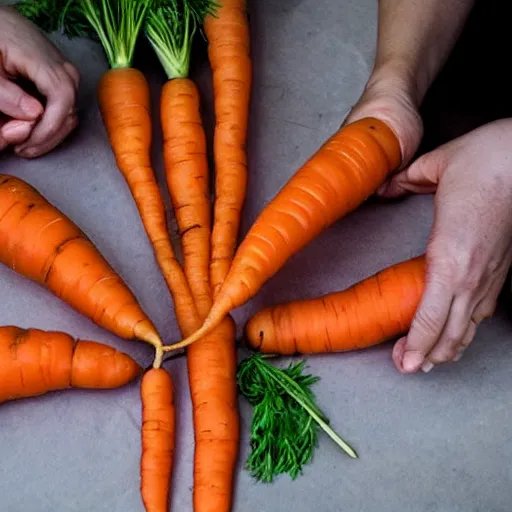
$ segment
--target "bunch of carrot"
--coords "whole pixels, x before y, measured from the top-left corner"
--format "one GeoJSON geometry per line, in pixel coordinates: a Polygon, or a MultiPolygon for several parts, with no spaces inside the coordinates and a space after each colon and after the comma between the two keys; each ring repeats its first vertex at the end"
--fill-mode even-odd
{"type": "MultiPolygon", "coordinates": [[[[267,205],[236,250],[241,215],[247,188],[246,145],[251,78],[249,30],[244,0],[117,0],[113,9],[111,0],[75,0],[101,40],[110,65],[98,84],[98,101],[106,131],[118,166],[132,194],[157,261],[174,302],[176,316],[184,341],[165,347],[153,325],[136,302],[135,297],[81,231],[31,189],[10,177],[0,178],[0,260],[43,285],[101,325],[126,338],[137,337],[153,344],[156,354],[153,366],[141,381],[142,419],[141,493],[147,511],[167,510],[172,469],[175,430],[172,377],[161,366],[164,353],[186,346],[195,430],[194,511],[230,510],[235,463],[238,451],[239,423],[236,399],[235,327],[229,312],[247,302],[285,263],[335,221],[350,213],[369,197],[401,163],[400,143],[386,123],[370,117],[345,126],[332,135],[267,205]],[[178,261],[169,234],[162,195],[149,157],[152,142],[149,87],[143,74],[132,66],[135,43],[144,31],[168,76],[159,100],[166,180],[181,238],[183,265],[178,261]],[[199,91],[189,75],[192,40],[202,23],[207,37],[209,61],[213,72],[215,124],[214,140],[215,192],[212,217],[206,139],[200,112],[199,91]]],[[[420,258],[384,272],[339,294],[263,311],[250,320],[246,328],[249,343],[263,351],[287,353],[350,349],[371,345],[408,327],[421,292],[423,262],[420,258]],[[297,320],[304,311],[319,313],[309,331],[297,320]],[[370,318],[364,326],[361,317],[370,318]]]]}
{"type": "MultiPolygon", "coordinates": [[[[158,433],[156,459],[161,461],[163,452],[171,460],[174,429],[174,411],[172,401],[172,385],[169,374],[160,367],[162,356],[162,342],[156,328],[142,309],[133,293],[81,229],[29,184],[14,176],[0,175],[0,261],[18,273],[44,286],[55,295],[98,324],[120,337],[128,339],[137,338],[152,344],[156,350],[155,366],[143,376],[141,387],[143,406],[143,421],[142,432],[144,451],[142,462],[149,485],[144,482],[143,497],[151,493],[155,483],[153,462],[155,455],[154,431],[158,433]],[[167,445],[162,443],[162,431],[168,432],[167,445]]],[[[97,342],[75,341],[68,334],[15,327],[0,327],[0,379],[2,383],[0,401],[38,395],[49,391],[71,387],[106,388],[118,387],[133,381],[141,372],[141,368],[129,356],[97,342]]],[[[158,467],[155,473],[162,474],[158,467]]]]}
{"type": "MultiPolygon", "coordinates": [[[[110,66],[98,85],[98,100],[104,124],[117,164],[131,191],[156,258],[174,302],[177,321],[183,335],[187,336],[199,329],[210,310],[215,292],[227,273],[236,245],[247,180],[246,136],[251,80],[251,63],[249,53],[249,30],[244,0],[164,0],[151,4],[142,0],[119,0],[120,9],[102,9],[92,0],[79,0],[87,18],[96,31],[104,47],[110,66]],[[181,239],[183,267],[177,259],[169,236],[163,201],[151,163],[150,150],[152,142],[149,87],[143,74],[132,66],[133,50],[139,34],[143,29],[169,78],[161,93],[160,110],[166,179],[181,239]],[[206,140],[200,112],[199,91],[189,75],[191,45],[195,34],[203,21],[208,41],[208,52],[213,74],[216,125],[214,134],[215,196],[212,220],[206,140]]],[[[227,314],[215,329],[187,352],[195,431],[194,490],[194,511],[231,510],[233,481],[239,441],[239,422],[237,408],[235,334],[234,322],[227,314]]],[[[144,504],[147,510],[166,510],[171,476],[174,422],[171,418],[156,420],[146,406],[149,399],[161,405],[160,411],[172,409],[172,380],[159,366],[164,348],[157,347],[154,368],[145,375],[142,384],[143,415],[141,485],[144,504]]],[[[110,0],[100,0],[104,8],[110,0]]]]}

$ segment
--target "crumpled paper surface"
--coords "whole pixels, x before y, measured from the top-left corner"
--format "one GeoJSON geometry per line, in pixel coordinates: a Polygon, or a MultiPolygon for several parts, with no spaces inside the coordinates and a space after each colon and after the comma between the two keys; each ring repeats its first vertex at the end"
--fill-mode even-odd
{"type": "MultiPolygon", "coordinates": [[[[322,378],[314,389],[334,428],[360,453],[360,460],[350,460],[322,434],[313,461],[294,483],[286,475],[269,485],[254,483],[242,466],[248,451],[251,408],[240,398],[243,433],[233,512],[311,512],[509,512],[512,495],[512,432],[511,321],[503,313],[481,326],[474,345],[459,363],[409,378],[398,374],[391,362],[391,343],[361,352],[308,358],[309,370],[322,378]]],[[[267,201],[338,126],[360,94],[371,69],[376,33],[376,2],[369,0],[289,0],[285,1],[260,0],[251,4],[254,70],[250,142],[250,179],[243,226],[245,232],[267,201]]],[[[0,511],[6,512],[142,512],[139,489],[140,407],[138,382],[122,389],[102,392],[71,390],[0,405],[0,511]]],[[[84,229],[128,283],[167,340],[179,339],[170,298],[160,275],[128,189],[115,165],[97,108],[95,86],[106,65],[101,48],[91,42],[56,37],[57,43],[80,69],[82,78],[79,101],[81,120],[79,129],[65,144],[41,159],[26,161],[7,155],[0,156],[0,171],[24,178],[84,229]]],[[[423,253],[432,219],[432,197],[413,197],[394,204],[367,204],[328,230],[286,265],[250,304],[234,313],[240,327],[249,314],[262,305],[339,290],[393,263],[423,253]]],[[[117,339],[78,314],[43,289],[0,266],[0,323],[68,332],[77,337],[94,339],[127,351],[144,366],[152,361],[150,347],[117,339]]],[[[172,491],[172,511],[191,511],[193,433],[185,361],[181,358],[166,364],[175,379],[177,394],[177,444],[172,491]]],[[[202,56],[193,70],[204,97],[206,125],[211,126],[211,86],[207,61],[202,56]]],[[[143,59],[142,68],[151,81],[157,120],[159,91],[165,76],[152,58],[143,59]]],[[[156,125],[154,147],[155,166],[162,179],[160,136],[156,125]]]]}

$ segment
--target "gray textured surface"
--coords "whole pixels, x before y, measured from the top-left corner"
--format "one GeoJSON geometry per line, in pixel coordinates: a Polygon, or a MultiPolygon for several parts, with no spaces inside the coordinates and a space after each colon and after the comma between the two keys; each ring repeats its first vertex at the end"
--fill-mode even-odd
{"type": "MultiPolygon", "coordinates": [[[[501,314],[482,326],[473,347],[458,364],[413,377],[401,377],[390,362],[391,344],[357,353],[309,358],[310,369],[322,379],[315,389],[333,424],[360,453],[358,462],[346,458],[323,436],[312,463],[295,483],[283,476],[273,485],[255,484],[242,469],[237,480],[234,512],[311,512],[508,512],[512,509],[511,376],[511,321],[501,314]]],[[[252,9],[255,68],[250,147],[250,189],[245,212],[244,230],[275,191],[340,123],[362,89],[371,66],[374,47],[376,3],[371,0],[288,0],[284,2],[257,0],[252,9]]],[[[120,390],[99,393],[68,391],[0,406],[0,510],[4,512],[137,512],[143,510],[139,493],[140,409],[137,383],[120,390]]],[[[80,103],[84,108],[80,129],[65,145],[40,160],[24,161],[4,155],[0,157],[0,171],[26,179],[77,222],[127,281],[166,338],[178,338],[167,290],[154,262],[127,187],[115,167],[97,109],[94,86],[105,65],[101,50],[90,43],[59,41],[83,73],[80,103]]],[[[262,304],[323,293],[345,287],[389,264],[423,252],[432,217],[432,197],[414,197],[397,204],[367,205],[330,229],[292,260],[247,307],[235,313],[239,323],[262,304]]],[[[139,344],[125,342],[107,334],[38,287],[5,268],[0,268],[0,323],[67,331],[73,335],[102,341],[130,352],[142,364],[150,363],[150,350],[139,344]]],[[[184,360],[169,363],[178,391],[178,435],[172,506],[176,512],[191,510],[192,460],[193,449],[191,417],[184,360]]],[[[241,400],[243,438],[241,461],[246,457],[251,409],[241,400]]],[[[196,70],[205,98],[210,98],[208,67],[204,64],[196,70]]],[[[147,71],[152,80],[155,102],[164,76],[157,68],[147,71]]],[[[161,170],[158,132],[155,137],[155,166],[161,170]]]]}

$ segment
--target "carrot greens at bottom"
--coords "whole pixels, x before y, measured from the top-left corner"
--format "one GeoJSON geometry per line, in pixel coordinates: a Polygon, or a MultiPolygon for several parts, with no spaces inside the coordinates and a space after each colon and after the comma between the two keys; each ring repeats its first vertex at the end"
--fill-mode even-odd
{"type": "Polygon", "coordinates": [[[310,461],[317,443],[318,428],[324,430],[334,442],[352,458],[357,458],[357,454],[329,425],[329,420],[315,403],[315,397],[310,388],[320,378],[303,373],[305,361],[291,364],[286,368],[275,367],[266,361],[268,356],[254,354],[240,363],[238,371],[238,384],[241,393],[254,408],[250,438],[251,452],[246,462],[246,467],[255,479],[265,482],[272,482],[278,474],[288,473],[293,480],[302,473],[303,466],[310,461]]]}

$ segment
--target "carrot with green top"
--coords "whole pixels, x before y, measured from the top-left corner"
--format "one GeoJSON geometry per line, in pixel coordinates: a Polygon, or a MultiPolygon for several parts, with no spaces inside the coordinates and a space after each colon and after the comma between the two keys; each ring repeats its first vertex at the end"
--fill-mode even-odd
{"type": "Polygon", "coordinates": [[[373,118],[366,118],[341,127],[302,167],[284,186],[274,199],[267,204],[251,228],[238,249],[228,274],[215,298],[213,305],[202,327],[190,337],[172,346],[171,350],[190,345],[212,331],[230,311],[244,304],[258,292],[261,288],[288,260],[338,219],[353,211],[373,193],[399,165],[401,161],[400,147],[396,135],[384,122],[373,118]]]}
{"type": "Polygon", "coordinates": [[[101,77],[98,87],[98,99],[104,125],[119,169],[124,177],[134,199],[147,235],[152,245],[157,262],[172,296],[177,311],[188,312],[194,305],[189,299],[188,286],[180,264],[176,259],[169,234],[164,203],[153,169],[150,155],[152,138],[150,91],[146,78],[140,71],[132,67],[134,48],[144,24],[151,2],[147,0],[78,0],[85,16],[96,32],[104,48],[110,67],[101,77]]]}
{"type": "Polygon", "coordinates": [[[122,279],[114,270],[83,231],[59,210],[51,204],[33,187],[19,178],[7,175],[0,175],[0,261],[18,273],[45,287],[59,298],[100,326],[124,339],[139,339],[157,346],[162,344],[156,328],[142,309],[133,293],[122,279]]]}
{"type": "Polygon", "coordinates": [[[420,256],[390,266],[342,291],[331,293],[315,298],[294,301],[265,308],[258,312],[249,319],[245,327],[245,339],[250,347],[263,353],[284,354],[304,353],[324,353],[356,350],[376,345],[404,333],[409,329],[423,292],[425,275],[425,258],[420,256]]]}

